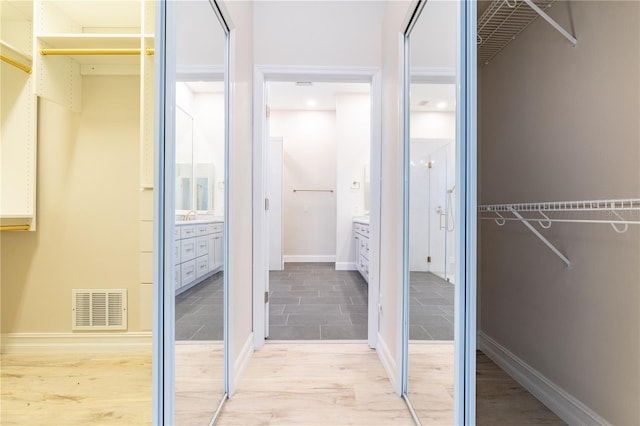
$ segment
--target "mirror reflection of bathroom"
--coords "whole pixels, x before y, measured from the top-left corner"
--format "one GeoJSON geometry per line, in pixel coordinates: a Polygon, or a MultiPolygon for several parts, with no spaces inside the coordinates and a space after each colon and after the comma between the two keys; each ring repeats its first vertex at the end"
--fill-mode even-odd
{"type": "Polygon", "coordinates": [[[269,284],[268,322],[265,327],[268,340],[366,340],[368,336],[368,252],[364,240],[368,241],[369,217],[371,113],[370,83],[357,83],[290,81],[286,82],[268,82],[269,130],[268,170],[267,174],[269,206],[268,214],[269,240],[269,284]]]}
{"type": "Polygon", "coordinates": [[[223,376],[224,248],[225,152],[225,76],[226,34],[219,22],[212,5],[207,1],[178,1],[176,5],[176,26],[175,141],[175,211],[174,250],[166,261],[174,262],[175,326],[175,420],[178,425],[208,424],[224,392],[223,376]]]}
{"type": "Polygon", "coordinates": [[[420,421],[441,424],[453,424],[454,360],[454,299],[456,280],[456,181],[456,87],[455,83],[456,67],[457,2],[431,0],[426,2],[409,35],[408,87],[409,131],[405,147],[409,152],[408,176],[409,182],[409,229],[407,234],[409,254],[408,301],[409,340],[408,345],[408,378],[407,393],[420,421]]]}

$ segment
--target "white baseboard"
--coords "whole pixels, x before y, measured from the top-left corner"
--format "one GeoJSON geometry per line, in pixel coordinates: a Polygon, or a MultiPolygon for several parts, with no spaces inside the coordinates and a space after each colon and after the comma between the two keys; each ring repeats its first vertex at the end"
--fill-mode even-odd
{"type": "Polygon", "coordinates": [[[336,262],[335,265],[335,269],[338,270],[342,270],[353,271],[357,270],[357,267],[355,262],[336,262]]]}
{"type": "Polygon", "coordinates": [[[337,256],[333,255],[283,255],[283,262],[287,263],[304,262],[335,262],[337,256]]]}
{"type": "Polygon", "coordinates": [[[397,394],[401,394],[400,384],[396,375],[397,369],[397,365],[390,351],[388,346],[380,334],[378,332],[376,351],[381,362],[386,372],[394,390],[397,394]]]}
{"type": "Polygon", "coordinates": [[[242,348],[238,357],[234,362],[233,381],[229,389],[229,398],[235,393],[235,389],[247,366],[250,359],[253,354],[254,350],[254,336],[252,332],[246,340],[242,348]]]}
{"type": "Polygon", "coordinates": [[[503,346],[482,332],[478,332],[477,339],[479,349],[533,395],[564,421],[570,425],[598,425],[609,426],[608,422],[576,398],[554,383],[503,346]]]}
{"type": "Polygon", "coordinates": [[[152,347],[152,332],[107,333],[99,332],[83,332],[81,333],[7,333],[1,335],[1,341],[0,352],[4,354],[23,353],[27,354],[42,353],[120,353],[147,352],[151,355],[152,347]]]}

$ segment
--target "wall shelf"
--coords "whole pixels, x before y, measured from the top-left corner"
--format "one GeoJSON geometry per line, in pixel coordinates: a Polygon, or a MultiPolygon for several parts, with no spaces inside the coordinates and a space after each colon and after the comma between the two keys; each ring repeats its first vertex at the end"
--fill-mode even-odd
{"type": "Polygon", "coordinates": [[[478,49],[478,64],[485,65],[532,23],[536,18],[541,17],[548,22],[575,46],[578,41],[543,11],[551,7],[555,0],[494,0],[480,17],[477,24],[478,37],[477,41],[478,49]]]}

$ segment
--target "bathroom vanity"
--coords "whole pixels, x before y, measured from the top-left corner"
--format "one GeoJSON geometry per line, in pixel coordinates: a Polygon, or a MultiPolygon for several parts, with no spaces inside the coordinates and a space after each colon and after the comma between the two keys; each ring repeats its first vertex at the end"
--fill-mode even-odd
{"type": "Polygon", "coordinates": [[[356,241],[356,268],[367,282],[369,281],[369,263],[370,241],[369,216],[363,216],[361,217],[354,217],[354,237],[356,241]]]}
{"type": "Polygon", "coordinates": [[[177,295],[202,282],[207,278],[223,269],[224,255],[224,222],[220,219],[178,221],[175,226],[174,235],[175,289],[177,295]]]}

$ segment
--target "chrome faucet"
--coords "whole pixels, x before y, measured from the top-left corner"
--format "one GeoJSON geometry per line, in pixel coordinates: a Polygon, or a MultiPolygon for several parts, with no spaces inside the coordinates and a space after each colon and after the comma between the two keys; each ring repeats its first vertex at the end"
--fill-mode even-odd
{"type": "Polygon", "coordinates": [[[195,218],[195,215],[198,213],[194,210],[190,210],[183,218],[183,220],[188,221],[193,219],[190,219],[192,213],[195,218]]]}

